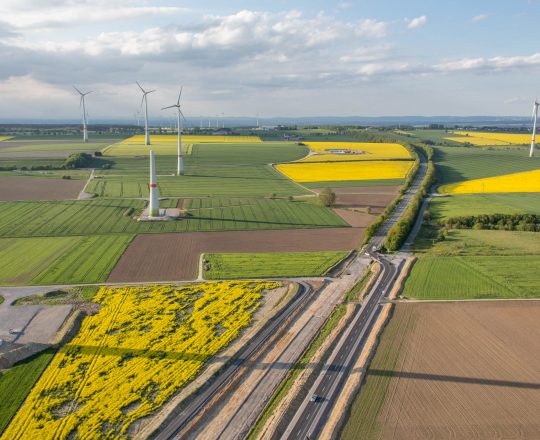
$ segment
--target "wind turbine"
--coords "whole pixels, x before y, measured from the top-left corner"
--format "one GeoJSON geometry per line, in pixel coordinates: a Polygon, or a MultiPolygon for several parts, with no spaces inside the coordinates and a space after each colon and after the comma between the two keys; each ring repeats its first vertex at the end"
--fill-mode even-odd
{"type": "Polygon", "coordinates": [[[531,143],[530,152],[530,157],[534,156],[535,143],[536,133],[537,124],[538,112],[539,103],[537,99],[535,99],[533,106],[532,118],[533,120],[533,127],[531,143]]]}
{"type": "Polygon", "coordinates": [[[186,120],[182,112],[180,103],[183,86],[182,86],[179,93],[177,103],[173,105],[161,109],[163,110],[167,109],[176,108],[177,112],[178,139],[178,144],[177,165],[177,176],[184,175],[184,166],[182,152],[182,148],[181,125],[181,120],[186,120]]]}
{"type": "Polygon", "coordinates": [[[141,108],[144,103],[145,107],[145,145],[150,145],[150,139],[148,127],[148,106],[147,95],[156,91],[156,90],[145,91],[142,87],[137,81],[136,83],[141,90],[143,94],[141,102],[141,108]]]}
{"type": "Polygon", "coordinates": [[[93,92],[89,91],[84,93],[80,91],[77,87],[73,86],[73,87],[77,92],[80,96],[80,107],[82,108],[82,112],[83,134],[83,141],[84,143],[88,142],[87,117],[87,115],[85,105],[85,96],[93,92]]]}

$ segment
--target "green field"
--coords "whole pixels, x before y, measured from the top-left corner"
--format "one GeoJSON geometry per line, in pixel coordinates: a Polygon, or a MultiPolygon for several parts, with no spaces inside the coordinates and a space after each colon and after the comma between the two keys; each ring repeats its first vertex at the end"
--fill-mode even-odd
{"type": "Polygon", "coordinates": [[[473,147],[435,147],[435,155],[434,157],[437,169],[437,184],[443,184],[481,178],[489,177],[538,169],[540,168],[540,157],[529,158],[528,153],[526,149],[484,149],[473,147]]]}
{"type": "MultiPolygon", "coordinates": [[[[161,196],[179,197],[204,196],[266,196],[274,193],[281,196],[308,194],[306,190],[276,171],[269,164],[296,160],[307,155],[307,147],[291,143],[246,143],[194,144],[189,154],[185,156],[185,175],[180,177],[174,176],[176,169],[176,156],[160,155],[156,157],[156,167],[158,175],[158,188],[161,196]]],[[[149,161],[146,155],[132,157],[124,156],[119,157],[111,156],[106,158],[113,166],[108,170],[100,170],[97,174],[99,178],[92,182],[88,190],[104,197],[146,197],[148,193],[147,189],[149,168],[149,161]]]]}
{"type": "Polygon", "coordinates": [[[141,211],[145,204],[143,200],[97,199],[81,201],[41,202],[0,202],[0,237],[66,236],[71,235],[87,235],[117,233],[173,232],[304,228],[349,226],[329,208],[303,202],[290,202],[286,200],[256,199],[234,199],[202,198],[186,200],[184,206],[189,216],[175,221],[163,222],[138,222],[131,217],[141,211]]]}
{"type": "Polygon", "coordinates": [[[514,193],[510,194],[474,194],[454,195],[442,197],[435,197],[430,201],[429,209],[436,219],[441,219],[451,217],[486,214],[518,214],[523,213],[540,214],[540,194],[536,193],[514,193]]]}
{"type": "Polygon", "coordinates": [[[31,152],[76,152],[87,151],[92,152],[99,151],[112,143],[117,142],[117,139],[101,139],[96,141],[91,140],[87,143],[83,143],[82,140],[62,141],[47,140],[45,143],[43,140],[12,140],[3,142],[1,151],[4,153],[31,152]]]}
{"type": "Polygon", "coordinates": [[[397,370],[400,355],[406,336],[414,329],[416,318],[415,310],[399,305],[395,308],[392,318],[385,328],[361,389],[359,393],[348,410],[348,417],[338,437],[342,440],[374,440],[380,438],[381,424],[385,422],[380,417],[382,407],[385,401],[392,376],[391,372],[397,370]],[[388,372],[390,374],[373,374],[380,371],[388,372]]]}
{"type": "Polygon", "coordinates": [[[421,256],[435,256],[439,255],[448,256],[468,256],[491,255],[531,255],[540,254],[540,234],[532,232],[493,230],[468,230],[462,229],[449,231],[447,238],[443,241],[427,244],[419,242],[414,249],[415,253],[421,256]]]}
{"type": "Polygon", "coordinates": [[[54,349],[49,349],[37,355],[27,359],[4,371],[0,372],[0,396],[3,396],[0,400],[0,433],[3,431],[22,403],[31,389],[54,355],[54,349]]]}
{"type": "Polygon", "coordinates": [[[0,283],[7,285],[26,284],[58,284],[103,282],[118,260],[131,240],[132,235],[116,235],[112,236],[14,238],[6,238],[0,239],[0,258],[3,262],[0,272],[0,283]]]}
{"type": "Polygon", "coordinates": [[[293,253],[220,253],[206,254],[205,258],[210,269],[205,271],[204,275],[206,279],[265,278],[280,277],[322,276],[332,267],[347,256],[347,252],[297,252],[293,253]]]}
{"type": "Polygon", "coordinates": [[[496,298],[525,298],[540,297],[540,255],[529,255],[525,258],[521,256],[466,256],[460,257],[450,256],[422,257],[416,262],[401,295],[418,299],[473,299],[496,298]]]}

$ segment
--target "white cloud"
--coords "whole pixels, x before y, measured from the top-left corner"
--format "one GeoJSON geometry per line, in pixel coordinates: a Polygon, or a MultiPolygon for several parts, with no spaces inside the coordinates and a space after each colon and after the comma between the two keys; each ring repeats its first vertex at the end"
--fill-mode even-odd
{"type": "Polygon", "coordinates": [[[129,0],[59,0],[46,2],[33,0],[1,0],[0,5],[0,21],[16,29],[39,29],[63,26],[75,26],[88,23],[97,22],[102,23],[108,21],[131,19],[141,17],[147,17],[151,15],[167,15],[187,12],[187,8],[154,6],[140,6],[129,0]]]}
{"type": "Polygon", "coordinates": [[[347,1],[343,1],[339,3],[338,6],[341,9],[348,9],[352,7],[354,5],[350,2],[347,1]]]}
{"type": "Polygon", "coordinates": [[[489,16],[489,14],[480,14],[471,18],[470,22],[473,23],[475,23],[486,20],[489,16]]]}
{"type": "MultiPolygon", "coordinates": [[[[30,41],[21,37],[3,39],[4,43],[14,47],[60,53],[66,53],[77,51],[93,56],[108,54],[115,54],[131,56],[190,53],[217,50],[234,52],[235,57],[252,56],[268,52],[284,54],[315,49],[332,42],[380,38],[386,36],[386,23],[370,19],[366,19],[355,22],[343,22],[321,14],[314,17],[306,17],[298,11],[291,11],[284,13],[274,13],[243,10],[235,14],[226,16],[206,17],[196,30],[184,30],[179,27],[158,27],[146,29],[141,32],[130,31],[101,33],[97,36],[81,41],[30,41]]],[[[215,57],[231,57],[222,52],[215,57]]]]}
{"type": "Polygon", "coordinates": [[[427,16],[423,15],[418,17],[417,17],[410,20],[407,27],[410,29],[414,29],[425,25],[428,21],[427,16]]]}
{"type": "Polygon", "coordinates": [[[499,71],[516,68],[520,68],[540,66],[540,53],[536,53],[528,56],[500,56],[488,58],[479,57],[477,58],[464,58],[457,60],[443,62],[433,66],[433,71],[446,72],[473,71],[485,71],[489,70],[494,71],[499,71]]]}

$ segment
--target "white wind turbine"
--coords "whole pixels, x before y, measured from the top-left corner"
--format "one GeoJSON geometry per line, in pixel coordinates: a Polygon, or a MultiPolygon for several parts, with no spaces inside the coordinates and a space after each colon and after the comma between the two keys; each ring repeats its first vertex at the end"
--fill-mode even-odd
{"type": "Polygon", "coordinates": [[[73,87],[77,92],[80,96],[80,106],[82,110],[83,135],[83,142],[88,142],[87,118],[87,115],[85,105],[85,96],[93,92],[89,91],[84,93],[80,91],[77,87],[73,86],[73,87]]]}
{"type": "Polygon", "coordinates": [[[173,108],[177,108],[177,117],[178,139],[177,166],[177,176],[184,175],[184,166],[182,152],[182,144],[181,125],[181,121],[184,120],[185,122],[185,118],[182,112],[180,103],[183,86],[182,86],[179,93],[177,103],[167,107],[161,109],[163,110],[173,108]]]}
{"type": "Polygon", "coordinates": [[[148,106],[147,95],[156,91],[156,90],[145,91],[141,85],[137,82],[136,83],[141,90],[143,94],[141,102],[141,108],[144,103],[145,107],[145,145],[150,145],[150,139],[148,127],[148,106]]]}
{"type": "Polygon", "coordinates": [[[537,99],[535,99],[533,106],[532,118],[533,120],[533,127],[531,143],[530,152],[530,157],[534,156],[535,143],[536,133],[537,124],[538,112],[539,103],[537,99]]]}

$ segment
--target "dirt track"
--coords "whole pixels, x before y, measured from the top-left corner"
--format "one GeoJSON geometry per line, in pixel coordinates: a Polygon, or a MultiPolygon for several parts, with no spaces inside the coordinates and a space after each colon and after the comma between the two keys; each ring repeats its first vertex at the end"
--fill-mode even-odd
{"type": "MultiPolygon", "coordinates": [[[[394,439],[488,439],[496,438],[540,439],[540,372],[538,368],[540,356],[540,340],[534,336],[540,334],[540,302],[531,301],[429,304],[398,304],[390,326],[398,325],[397,334],[405,334],[402,345],[395,347],[401,354],[395,366],[373,365],[368,374],[368,381],[390,376],[386,397],[377,418],[377,430],[363,438],[394,439]]],[[[346,435],[342,438],[353,438],[346,435]]]]}
{"type": "Polygon", "coordinates": [[[330,251],[349,250],[359,246],[363,240],[364,228],[322,228],[314,229],[247,231],[182,233],[178,234],[149,234],[137,236],[113,270],[108,281],[113,282],[192,280],[196,278],[197,274],[199,254],[209,252],[257,252],[330,251]]]}
{"type": "Polygon", "coordinates": [[[60,179],[19,176],[0,176],[0,201],[6,201],[29,200],[55,200],[76,199],[86,182],[85,180],[70,180],[60,179]]]}

